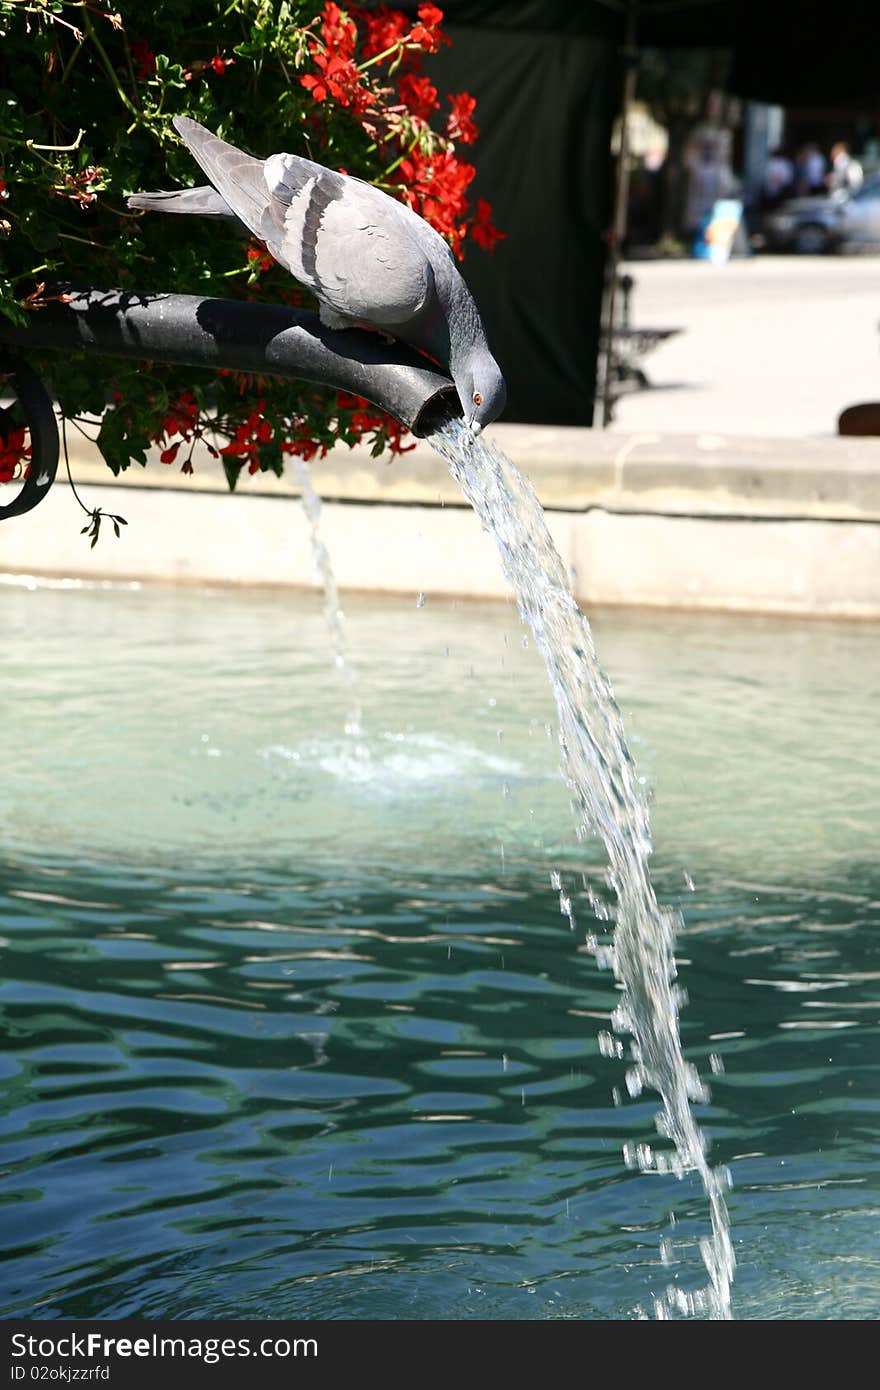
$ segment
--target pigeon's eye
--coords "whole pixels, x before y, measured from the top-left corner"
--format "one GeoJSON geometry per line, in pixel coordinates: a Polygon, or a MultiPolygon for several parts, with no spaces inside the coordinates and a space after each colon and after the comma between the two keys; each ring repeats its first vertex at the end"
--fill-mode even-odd
{"type": "Polygon", "coordinates": [[[482,405],[483,400],[482,395],[478,392],[473,393],[473,400],[474,404],[478,406],[482,405]]]}

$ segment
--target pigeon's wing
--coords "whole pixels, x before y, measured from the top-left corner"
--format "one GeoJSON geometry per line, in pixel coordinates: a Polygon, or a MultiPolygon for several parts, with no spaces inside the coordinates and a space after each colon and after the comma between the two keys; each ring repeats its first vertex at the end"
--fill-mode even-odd
{"type": "Polygon", "coordinates": [[[276,226],[265,232],[268,249],[342,316],[388,326],[405,326],[424,307],[433,287],[433,272],[428,258],[394,200],[369,185],[293,155],[278,154],[265,161],[265,177],[272,199],[268,216],[276,226]]]}
{"type": "Polygon", "coordinates": [[[269,197],[263,172],[263,162],[246,154],[214,135],[196,122],[186,117],[176,117],[173,123],[198,163],[226,204],[255,236],[264,237],[261,228],[269,197]]]}
{"type": "Polygon", "coordinates": [[[340,315],[382,325],[405,325],[425,305],[433,286],[432,266],[418,237],[407,226],[406,211],[379,190],[296,155],[278,154],[265,161],[253,159],[189,119],[180,117],[174,123],[191,152],[225,202],[255,235],[265,241],[272,255],[340,315]]]}

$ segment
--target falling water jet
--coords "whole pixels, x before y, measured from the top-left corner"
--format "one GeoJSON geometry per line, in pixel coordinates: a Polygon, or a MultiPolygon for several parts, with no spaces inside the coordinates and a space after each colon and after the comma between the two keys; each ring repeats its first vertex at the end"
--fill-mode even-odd
{"type": "Polygon", "coordinates": [[[324,589],[324,612],[333,647],[335,667],[348,686],[349,704],[344,727],[347,735],[358,739],[362,737],[362,711],[357,694],[357,674],[351,655],[335,575],[329,553],[321,535],[320,524],[322,505],[320,496],[315,488],[308,462],[302,456],[294,456],[293,472],[300,491],[300,501],[308,522],[313,560],[324,589]]]}
{"type": "Polygon", "coordinates": [[[631,1095],[650,1085],[662,1098],[657,1130],[673,1143],[673,1154],[657,1153],[646,1143],[624,1147],[626,1162],[645,1171],[698,1174],[708,1200],[712,1236],[700,1242],[700,1251],[709,1279],[708,1287],[690,1293],[671,1286],[653,1307],[657,1317],[703,1314],[716,1319],[731,1319],[730,1291],[735,1264],[724,1191],[724,1174],[708,1164],[705,1139],[692,1114],[691,1101],[705,1102],[709,1096],[694,1067],[683,1056],[678,1021],[681,996],[675,985],[674,941],[681,916],[658,905],[648,869],[652,848],[648,809],[626,741],[621,715],[609,680],[598,661],[589,624],[574,599],[566,570],[550,536],[543,510],[533,488],[501,451],[474,437],[460,421],[449,421],[430,435],[430,443],[446,461],[452,475],[498,548],[503,572],[516,597],[521,617],[529,626],[544,660],[556,702],[564,773],[581,835],[599,835],[608,857],[607,880],[615,899],[611,946],[593,945],[597,961],[609,965],[624,991],[611,1019],[615,1033],[631,1035],[632,1065],[625,1078],[631,1095]]]}

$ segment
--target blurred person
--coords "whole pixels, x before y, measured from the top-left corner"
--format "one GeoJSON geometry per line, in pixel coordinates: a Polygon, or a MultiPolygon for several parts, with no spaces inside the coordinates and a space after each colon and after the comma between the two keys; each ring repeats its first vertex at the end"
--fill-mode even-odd
{"type": "Polygon", "coordinates": [[[803,145],[797,154],[796,163],[796,190],[799,196],[811,196],[825,191],[825,182],[826,162],[816,142],[810,141],[803,145]]]}
{"type": "Polygon", "coordinates": [[[832,147],[830,153],[831,167],[825,181],[830,192],[840,191],[856,193],[862,185],[864,176],[861,164],[850,155],[847,144],[839,140],[832,147]]]}
{"type": "Polygon", "coordinates": [[[766,167],[762,197],[762,206],[766,209],[776,207],[794,191],[795,173],[794,165],[786,150],[780,146],[771,153],[766,167]]]}
{"type": "Polygon", "coordinates": [[[731,133],[723,128],[701,126],[694,132],[687,148],[685,158],[688,180],[687,197],[684,218],[685,231],[691,239],[696,237],[701,224],[711,213],[716,201],[732,196],[738,186],[730,164],[731,133]]]}

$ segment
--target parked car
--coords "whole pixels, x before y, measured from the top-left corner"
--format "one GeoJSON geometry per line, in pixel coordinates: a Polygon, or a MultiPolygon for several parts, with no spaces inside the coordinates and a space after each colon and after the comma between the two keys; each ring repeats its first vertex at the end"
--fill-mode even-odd
{"type": "Polygon", "coordinates": [[[855,194],[840,191],[826,195],[794,198],[766,213],[762,221],[761,230],[769,249],[791,251],[803,254],[820,254],[832,250],[875,247],[880,251],[880,177],[869,178],[855,194]]]}

